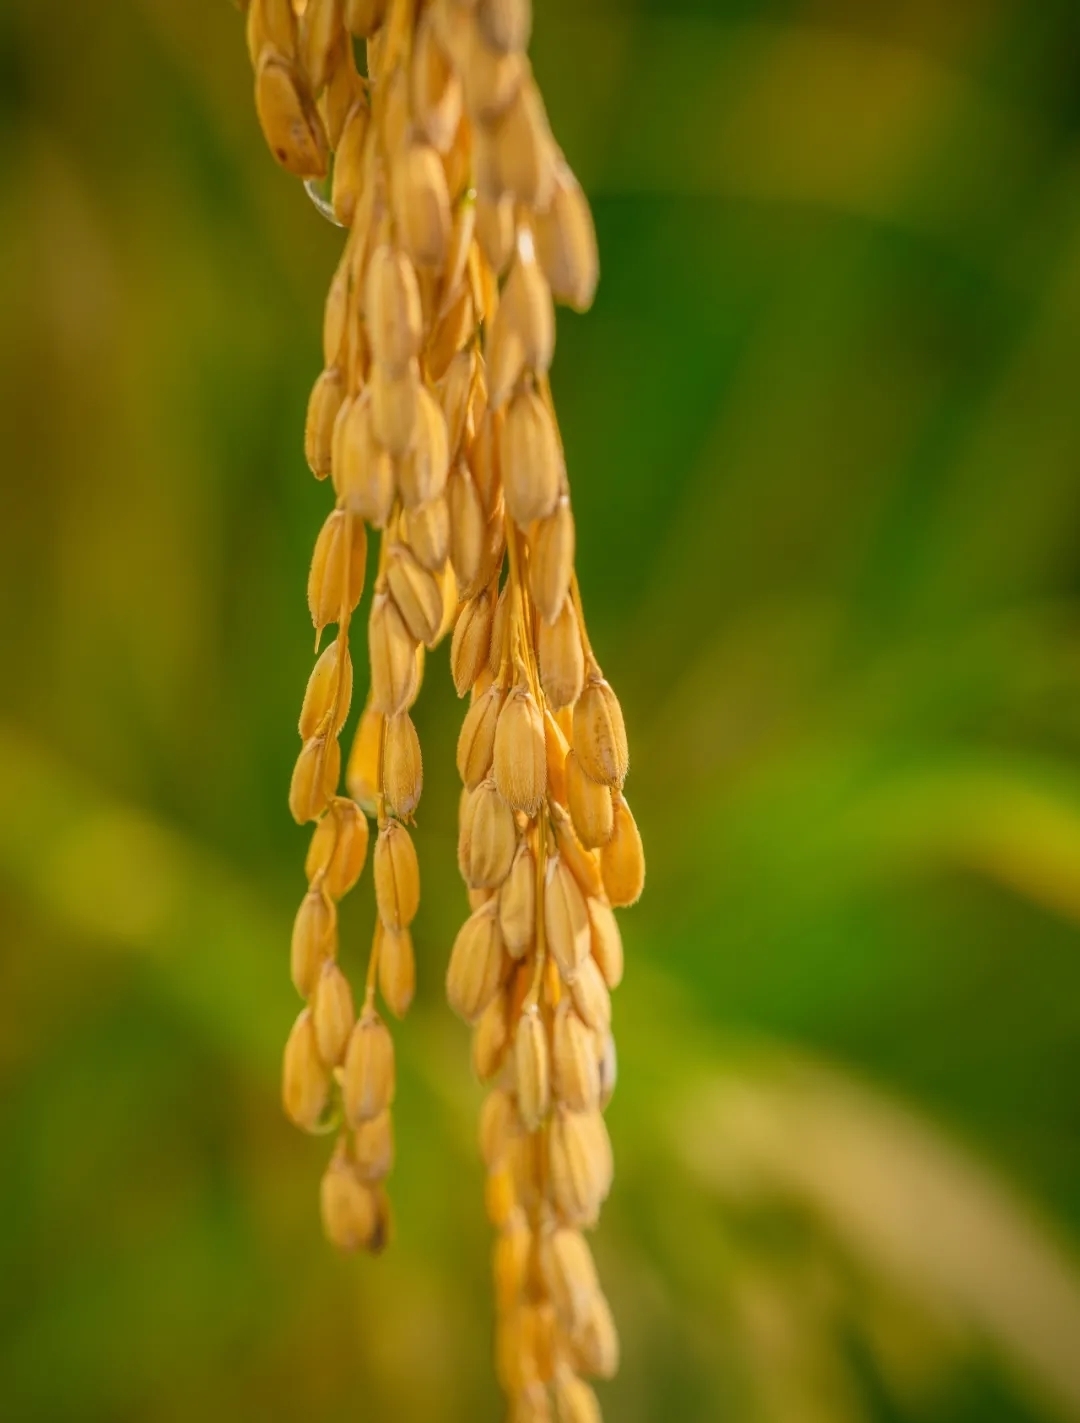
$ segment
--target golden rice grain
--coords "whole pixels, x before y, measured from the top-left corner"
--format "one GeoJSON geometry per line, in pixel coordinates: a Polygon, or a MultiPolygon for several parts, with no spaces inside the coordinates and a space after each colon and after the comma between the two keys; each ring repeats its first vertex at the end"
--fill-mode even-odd
{"type": "Polygon", "coordinates": [[[329,1068],[325,1065],[319,1054],[312,1011],[305,1007],[296,1019],[285,1046],[283,1064],[282,1093],[285,1112],[298,1127],[310,1131],[315,1128],[328,1100],[331,1080],[329,1068]]]}
{"type": "Polygon", "coordinates": [[[406,454],[413,440],[417,424],[420,384],[418,364],[413,359],[397,375],[376,361],[372,366],[370,380],[372,428],[376,441],[393,457],[399,459],[406,454]]]}
{"type": "Polygon", "coordinates": [[[347,1046],[342,1083],[344,1107],[348,1120],[355,1126],[375,1118],[392,1104],[395,1091],[395,1067],[393,1041],[387,1028],[373,1008],[365,1008],[352,1030],[347,1046]]]}
{"type": "Polygon", "coordinates": [[[501,275],[508,265],[514,248],[515,233],[513,200],[507,194],[496,199],[478,193],[475,208],[475,234],[481,250],[490,268],[496,276],[501,275]]]}
{"type": "Polygon", "coordinates": [[[597,1218],[602,1198],[602,1161],[597,1159],[595,1144],[587,1123],[587,1114],[570,1111],[560,1107],[553,1114],[548,1138],[552,1196],[553,1203],[561,1221],[575,1227],[592,1225],[597,1218]]]}
{"type": "MultiPolygon", "coordinates": [[[[527,64],[520,54],[502,54],[489,45],[474,30],[470,43],[461,55],[464,63],[460,65],[465,106],[471,117],[482,125],[489,125],[505,112],[523,83],[527,72],[527,64]]],[[[474,144],[478,159],[482,159],[486,149],[490,151],[490,163],[497,163],[497,153],[484,128],[480,128],[475,135],[474,144]]],[[[499,182],[497,171],[485,171],[491,165],[478,160],[477,167],[478,186],[484,192],[499,182]]]]}
{"type": "Polygon", "coordinates": [[[489,1174],[485,1180],[484,1195],[485,1212],[491,1224],[498,1229],[502,1229],[511,1218],[514,1210],[518,1208],[518,1200],[515,1190],[512,1174],[508,1167],[500,1167],[489,1174]]]}
{"type": "Polygon", "coordinates": [[[599,1288],[596,1270],[588,1244],[580,1231],[566,1226],[559,1226],[544,1233],[539,1245],[538,1262],[541,1276],[565,1328],[572,1333],[586,1320],[592,1298],[599,1288]]]}
{"type": "Polygon", "coordinates": [[[558,500],[563,473],[557,438],[549,412],[535,391],[521,390],[510,402],[507,409],[500,442],[500,462],[507,510],[521,528],[551,513],[558,500]]]}
{"type": "Polygon", "coordinates": [[[419,131],[439,152],[445,152],[451,143],[458,128],[463,103],[461,82],[439,40],[429,12],[422,16],[417,27],[410,76],[412,109],[419,131]]]}
{"type": "MultiPolygon", "coordinates": [[[[326,85],[317,103],[334,157],[335,170],[342,148],[346,123],[356,103],[366,98],[351,45],[342,33],[332,58],[332,69],[326,85]]],[[[369,220],[366,215],[361,215],[361,231],[369,220]]],[[[349,223],[356,219],[355,207],[349,223]]]]}
{"type": "MultiPolygon", "coordinates": [[[[478,196],[494,200],[506,194],[499,168],[498,151],[492,126],[481,123],[474,126],[474,181],[478,196]]],[[[472,119],[476,117],[472,110],[477,104],[483,101],[485,85],[482,81],[469,79],[465,85],[465,100],[472,119]]],[[[512,85],[511,98],[522,78],[521,64],[512,62],[505,66],[507,87],[512,85]]],[[[484,46],[478,46],[489,60],[497,58],[484,46]]],[[[492,70],[492,77],[497,77],[497,71],[492,70]]]]}
{"type": "Polygon", "coordinates": [[[374,877],[376,901],[381,921],[386,928],[396,930],[408,928],[415,916],[419,903],[419,869],[415,848],[407,829],[399,822],[390,820],[380,829],[376,842],[374,857],[374,877]]]}
{"type": "Polygon", "coordinates": [[[475,682],[488,658],[491,641],[493,614],[493,600],[490,590],[484,589],[463,606],[454,629],[450,657],[451,672],[458,697],[463,696],[475,682]]]}
{"type": "Polygon", "coordinates": [[[588,1138],[595,1163],[601,1199],[605,1200],[610,1192],[614,1171],[614,1161],[610,1138],[601,1110],[591,1110],[581,1113],[582,1127],[588,1138]]]}
{"type": "Polygon", "coordinates": [[[266,47],[274,49],[287,58],[295,60],[298,56],[298,38],[295,14],[290,0],[252,0],[247,9],[246,38],[250,60],[253,66],[257,65],[261,54],[266,47]]]}
{"type": "Polygon", "coordinates": [[[344,384],[341,371],[334,365],[322,371],[312,390],[308,406],[305,427],[305,454],[310,470],[321,480],[331,473],[331,454],[333,429],[344,394],[344,384]]]}
{"type": "Polygon", "coordinates": [[[521,380],[526,368],[526,352],[522,334],[505,319],[501,321],[502,309],[501,305],[487,339],[484,355],[488,386],[488,397],[491,409],[497,411],[503,409],[510,395],[521,380]]]}
{"type": "Polygon", "coordinates": [[[514,1423],[543,1423],[543,1412],[539,1412],[526,1391],[538,1383],[535,1374],[534,1356],[527,1346],[522,1323],[523,1309],[519,1307],[507,1312],[499,1312],[496,1317],[494,1356],[496,1377],[499,1385],[508,1396],[510,1403],[509,1419],[514,1423]]]}
{"type": "Polygon", "coordinates": [[[604,888],[612,905],[621,907],[635,903],[643,891],[645,874],[644,854],[640,834],[629,807],[623,798],[617,794],[614,801],[614,823],[612,835],[600,852],[600,862],[604,888]]]}
{"type": "Polygon", "coordinates": [[[502,428],[504,421],[504,412],[492,410],[488,405],[479,420],[470,455],[470,465],[486,516],[491,516],[495,512],[502,485],[500,454],[502,428]]]}
{"type": "Polygon", "coordinates": [[[497,1088],[487,1094],[482,1105],[479,1122],[478,1137],[482,1159],[487,1170],[494,1171],[504,1159],[508,1139],[520,1129],[520,1123],[512,1097],[505,1089],[497,1088]]]}
{"type": "Polygon", "coordinates": [[[327,806],[336,789],[340,772],[340,745],[337,740],[319,736],[305,742],[295,765],[289,791],[289,806],[294,819],[299,823],[317,819],[327,806]]]}
{"type": "Polygon", "coordinates": [[[337,735],[347,717],[351,700],[353,678],[352,665],[347,646],[336,639],[324,649],[310,675],[298,723],[299,733],[303,741],[318,735],[337,735]]]}
{"type": "Polygon", "coordinates": [[[466,883],[472,888],[497,888],[509,873],[517,843],[516,827],[512,811],[497,789],[493,777],[482,781],[470,794],[459,837],[459,866],[466,883]]]}
{"type": "Polygon", "coordinates": [[[490,1170],[484,1184],[484,1212],[496,1229],[504,1229],[514,1218],[514,1212],[522,1209],[510,1161],[522,1137],[514,1137],[507,1145],[503,1158],[490,1170]]]}
{"type": "Polygon", "coordinates": [[[597,1106],[600,1094],[599,1068],[593,1034],[567,1000],[563,1000],[555,1012],[552,1045],[553,1089],[555,1099],[576,1113],[588,1111],[597,1106]]]}
{"type": "Polygon", "coordinates": [[[501,687],[494,683],[483,693],[474,699],[463,722],[457,745],[456,763],[459,774],[466,788],[472,790],[486,777],[492,766],[497,725],[505,695],[501,687]]]}
{"type": "Polygon", "coordinates": [[[546,943],[565,981],[572,981],[588,957],[590,944],[590,926],[584,895],[566,862],[557,854],[547,861],[544,888],[544,919],[546,943]]]}
{"type": "MultiPolygon", "coordinates": [[[[381,87],[383,105],[379,135],[387,164],[404,149],[411,130],[411,124],[407,77],[402,65],[394,65],[390,72],[384,75],[381,87]]],[[[369,64],[381,69],[383,48],[391,48],[386,30],[371,39],[367,47],[369,64]]],[[[388,179],[385,165],[382,174],[384,184],[388,179]]],[[[386,191],[383,192],[381,207],[385,206],[386,191]]]]}
{"type": "Polygon", "coordinates": [[[410,1006],[415,993],[416,973],[414,949],[409,929],[391,929],[379,922],[375,928],[378,939],[378,972],[379,990],[388,1009],[398,1018],[402,1018],[410,1006]]]}
{"type": "MultiPolygon", "coordinates": [[[[549,706],[545,711],[545,741],[547,760],[547,777],[549,789],[549,803],[557,840],[559,836],[559,827],[562,822],[569,828],[569,838],[578,845],[567,815],[563,807],[566,798],[565,775],[565,761],[570,746],[549,706]]],[[[577,846],[581,854],[586,853],[577,846]]]]}
{"type": "Polygon", "coordinates": [[[579,966],[569,986],[575,1009],[587,1025],[596,1032],[605,1033],[611,1028],[611,1004],[610,993],[595,961],[589,956],[579,966]]]}
{"type": "MultiPolygon", "coordinates": [[[[515,334],[520,343],[524,368],[536,375],[545,375],[551,364],[555,338],[555,322],[551,291],[544,275],[534,258],[531,241],[522,240],[509,271],[492,331],[492,344],[496,346],[503,335],[515,334]]],[[[488,395],[492,408],[499,408],[514,381],[502,387],[497,383],[494,367],[499,364],[489,356],[488,395]]]]}
{"type": "Polygon", "coordinates": [[[337,953],[337,911],[333,902],[320,886],[315,886],[305,894],[294,921],[290,953],[291,976],[298,993],[305,998],[309,998],[314,990],[324,963],[337,953]]]}
{"type": "Polygon", "coordinates": [[[512,1309],[525,1286],[530,1260],[532,1237],[526,1216],[520,1211],[514,1211],[505,1225],[495,1244],[493,1255],[493,1271],[497,1308],[504,1312],[512,1309]]]}
{"type": "Polygon", "coordinates": [[[255,103],[260,124],[270,150],[280,164],[295,175],[304,178],[320,178],[326,175],[328,163],[328,143],[322,123],[300,71],[283,56],[268,47],[263,50],[256,72],[255,103]]]}
{"type": "Polygon", "coordinates": [[[370,698],[361,715],[350,753],[346,776],[349,794],[368,816],[374,816],[377,811],[379,760],[382,733],[383,715],[371,704],[370,698]]]}
{"type": "Polygon", "coordinates": [[[557,174],[551,204],[535,216],[534,235],[538,258],[556,299],[579,311],[585,311],[592,303],[599,272],[595,229],[588,203],[571,172],[562,165],[557,174]]]}
{"type": "Polygon", "coordinates": [[[588,678],[584,689],[574,708],[573,721],[573,744],[583,772],[594,781],[617,788],[622,786],[628,770],[628,754],[626,732],[620,705],[611,687],[597,671],[588,678]]]}
{"type": "Polygon", "coordinates": [[[591,933],[591,953],[609,989],[615,989],[623,979],[624,957],[621,935],[615,916],[610,906],[598,898],[589,898],[587,904],[591,933]]]}
{"type": "Polygon", "coordinates": [[[452,1009],[467,1022],[475,1024],[497,992],[503,976],[504,955],[495,902],[491,901],[474,912],[459,931],[450,955],[446,979],[447,999],[452,1009]]]}
{"type": "Polygon", "coordinates": [[[373,358],[392,375],[399,376],[406,371],[411,360],[419,354],[423,331],[420,294],[415,268],[407,255],[385,243],[377,246],[369,261],[365,281],[365,317],[373,358]]]}
{"type": "Polygon", "coordinates": [[[350,275],[350,252],[347,246],[331,281],[324,307],[323,326],[323,351],[324,365],[330,367],[337,362],[343,351],[349,319],[350,275]]]}
{"type": "MultiPolygon", "coordinates": [[[[421,564],[430,571],[437,572],[443,568],[449,555],[450,537],[450,514],[446,496],[440,495],[430,501],[405,510],[403,518],[404,538],[421,564]]],[[[456,597],[453,605],[456,612],[456,597]]]]}
{"type": "MultiPolygon", "coordinates": [[[[442,156],[453,215],[463,203],[471,205],[474,197],[474,189],[472,169],[473,159],[473,127],[467,115],[462,113],[449,147],[442,156]]],[[[452,232],[448,258],[443,270],[449,270],[454,259],[454,237],[452,232]]]]}
{"type": "Polygon", "coordinates": [[[459,604],[457,585],[453,572],[445,561],[435,575],[439,585],[443,604],[443,613],[436,644],[441,643],[447,636],[451,635],[457,619],[459,604]]]}
{"type": "MultiPolygon", "coordinates": [[[[551,624],[564,612],[571,612],[576,620],[568,595],[573,573],[575,546],[575,526],[568,498],[564,496],[559,499],[551,513],[536,524],[530,533],[530,589],[544,623],[551,624]]],[[[575,627],[579,641],[581,631],[575,627]]]]}
{"type": "Polygon", "coordinates": [[[456,352],[438,383],[436,394],[445,421],[448,455],[451,462],[458,459],[472,400],[474,382],[476,378],[478,357],[474,348],[470,347],[456,352]]]}
{"type": "Polygon", "coordinates": [[[366,533],[362,520],[351,517],[344,509],[335,509],[327,518],[316,541],[308,581],[308,603],[314,626],[319,630],[331,623],[338,622],[356,607],[363,589],[366,561],[366,533]]]}
{"type": "Polygon", "coordinates": [[[365,520],[377,528],[384,528],[390,518],[397,490],[393,458],[375,439],[371,394],[366,392],[354,400],[343,404],[335,425],[332,455],[332,467],[334,486],[343,506],[357,516],[357,522],[365,520]]]}
{"type": "Polygon", "coordinates": [[[415,727],[407,711],[403,711],[387,719],[385,733],[384,760],[384,787],[388,805],[399,818],[407,818],[411,815],[419,801],[423,782],[422,753],[415,727]]]}
{"type": "Polygon", "coordinates": [[[534,210],[543,210],[551,199],[554,190],[557,153],[548,125],[546,112],[535,83],[530,78],[522,84],[493,129],[498,179],[501,189],[513,195],[517,201],[534,210]]]}
{"type": "Polygon", "coordinates": [[[317,824],[305,862],[305,873],[310,883],[317,875],[321,875],[326,892],[337,900],[343,897],[358,880],[366,859],[369,837],[367,818],[355,801],[347,797],[333,797],[328,812],[317,824]]]}
{"type": "Polygon", "coordinates": [[[383,592],[376,592],[372,602],[369,624],[369,653],[371,665],[371,705],[375,711],[386,716],[395,714],[405,706],[410,694],[416,671],[416,649],[418,640],[410,631],[395,600],[383,592]]]}
{"type": "Polygon", "coordinates": [[[429,647],[434,646],[443,623],[443,592],[430,569],[424,568],[412,549],[403,544],[394,544],[387,559],[386,577],[391,593],[406,627],[415,640],[429,647]]]}
{"type": "Polygon", "coordinates": [[[327,960],[323,965],[314,996],[313,1017],[317,1045],[320,1058],[329,1068],[341,1064],[355,1019],[352,995],[348,981],[336,963],[327,960]]]}
{"type": "Polygon", "coordinates": [[[546,787],[546,757],[543,720],[535,699],[527,687],[519,686],[511,691],[499,713],[494,742],[493,765],[494,780],[501,796],[512,809],[520,810],[530,817],[535,815],[544,799],[546,787]]]}
{"type": "Polygon", "coordinates": [[[478,29],[485,40],[492,48],[504,53],[524,51],[528,46],[532,22],[532,11],[531,0],[477,0],[476,11],[478,29]]]}
{"type": "Polygon", "coordinates": [[[367,1247],[376,1233],[378,1221],[378,1212],[375,1195],[361,1182],[352,1166],[342,1154],[335,1154],[323,1175],[320,1192],[322,1222],[325,1235],[336,1248],[348,1252],[367,1247]]]}
{"type": "Polygon", "coordinates": [[[335,143],[333,123],[328,121],[329,137],[335,148],[331,186],[331,205],[337,221],[345,226],[351,226],[365,178],[364,162],[369,129],[370,111],[363,97],[358,97],[352,102],[341,123],[340,133],[335,143]]]}
{"type": "Polygon", "coordinates": [[[514,959],[523,956],[533,942],[536,928],[536,864],[534,855],[527,844],[522,842],[517,849],[511,868],[499,891],[499,922],[507,951],[514,959]]]}
{"type": "Polygon", "coordinates": [[[391,197],[396,224],[404,249],[418,267],[441,267],[446,259],[451,227],[450,204],[445,172],[438,153],[432,145],[420,142],[407,145],[397,157],[391,173],[391,197]]]}
{"type": "Polygon", "coordinates": [[[541,617],[537,632],[537,658],[541,684],[549,704],[556,711],[573,704],[580,694],[584,683],[585,666],[583,649],[575,611],[570,599],[566,598],[552,623],[541,617]]]}
{"type": "Polygon", "coordinates": [[[500,671],[509,655],[508,636],[510,624],[510,600],[511,586],[508,581],[503,587],[498,596],[493,615],[488,664],[492,675],[499,675],[500,671]]]}
{"type": "MultiPolygon", "coordinates": [[[[368,440],[373,450],[377,450],[370,429],[370,395],[365,392],[355,395],[346,391],[336,414],[331,434],[331,468],[332,484],[341,508],[350,508],[344,477],[347,472],[346,468],[350,455],[346,447],[348,442],[355,437],[355,433],[350,427],[350,418],[356,405],[362,402],[367,408],[361,419],[360,435],[368,440]]],[[[353,359],[353,351],[349,342],[342,340],[339,358],[345,367],[349,367],[353,359]]]]}
{"type": "Polygon", "coordinates": [[[565,762],[567,802],[575,830],[583,846],[590,849],[606,845],[612,836],[614,823],[611,791],[609,787],[589,779],[582,770],[576,753],[571,749],[565,762]]]}
{"type": "Polygon", "coordinates": [[[496,991],[477,1021],[472,1038],[472,1063],[475,1074],[481,1082],[490,1081],[500,1070],[505,1059],[509,1041],[508,1004],[505,991],[496,991]]]}
{"type": "Polygon", "coordinates": [[[540,1134],[526,1132],[522,1123],[522,1130],[508,1140],[506,1162],[511,1178],[513,1198],[526,1211],[535,1212],[539,1206],[543,1171],[543,1163],[540,1134]]]}
{"type": "Polygon", "coordinates": [[[551,1070],[546,1030],[535,1004],[519,1018],[514,1039],[514,1085],[519,1114],[527,1131],[535,1131],[548,1114],[551,1098],[551,1070]]]}
{"type": "Polygon", "coordinates": [[[619,1346],[617,1333],[609,1305],[603,1294],[598,1291],[592,1299],[588,1316],[572,1342],[575,1361],[581,1372],[604,1379],[610,1378],[617,1372],[619,1360],[619,1346]]]}
{"type": "Polygon", "coordinates": [[[352,1147],[356,1173],[365,1184],[383,1181],[392,1169],[394,1158],[394,1140],[391,1111],[385,1110],[376,1116],[361,1123],[353,1132],[352,1147]]]}
{"type": "Polygon", "coordinates": [[[375,1224],[371,1235],[366,1243],[366,1248],[372,1255],[379,1255],[392,1239],[393,1225],[393,1216],[390,1200],[382,1184],[367,1187],[371,1193],[375,1209],[375,1224]]]}
{"type": "Polygon", "coordinates": [[[448,433],[446,419],[438,402],[426,386],[421,386],[418,395],[416,428],[412,445],[401,462],[399,473],[399,482],[402,498],[407,508],[415,507],[441,495],[446,487],[449,465],[448,433]]]}
{"type": "MultiPolygon", "coordinates": [[[[441,273],[437,310],[439,318],[447,318],[465,289],[475,296],[473,284],[469,279],[469,269],[472,258],[475,229],[475,194],[471,187],[471,174],[463,170],[457,191],[450,180],[448,159],[448,182],[451,190],[453,207],[451,232],[447,258],[441,273]]],[[[475,327],[482,314],[474,305],[470,310],[470,323],[468,331],[457,344],[457,349],[464,348],[476,356],[475,327]]],[[[468,135],[468,123],[460,123],[455,150],[463,146],[462,139],[468,135]]],[[[471,153],[466,141],[461,157],[463,165],[471,165],[471,153]]],[[[476,362],[475,367],[478,375],[480,364],[476,362]]]]}

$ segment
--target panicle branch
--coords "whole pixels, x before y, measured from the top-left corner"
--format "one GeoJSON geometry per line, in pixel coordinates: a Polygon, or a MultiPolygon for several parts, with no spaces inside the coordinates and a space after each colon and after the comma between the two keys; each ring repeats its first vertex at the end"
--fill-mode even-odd
{"type": "Polygon", "coordinates": [[[480,1118],[488,1214],[495,1229],[496,1363],[512,1419],[591,1423],[600,1413],[586,1376],[609,1377],[618,1364],[618,1337],[585,1240],[612,1185],[612,1154],[603,1114],[616,1083],[610,994],[623,976],[623,948],[613,909],[636,901],[644,881],[642,844],[623,791],[629,760],[622,711],[590,645],[574,568],[575,531],[566,461],[548,378],[555,342],[554,303],[588,308],[599,272],[589,205],[554,139],[526,52],[532,24],[530,0],[249,0],[246,23],[259,120],[276,160],[317,189],[348,237],[325,304],[322,370],[309,398],[304,448],[314,476],[331,481],[335,504],[316,540],[307,594],[317,638],[337,627],[315,664],[302,705],[290,805],[296,820],[314,824],[292,947],[292,980],[305,1002],[285,1047],[284,1108],[301,1128],[338,1134],[321,1189],[324,1228],[338,1247],[381,1249],[390,1231],[385,1181],[393,1160],[394,1044],[375,999],[400,1018],[413,998],[415,967],[410,929],[419,901],[419,868],[409,829],[422,792],[422,754],[410,713],[421,686],[425,653],[451,632],[450,666],[458,696],[470,696],[456,751],[461,782],[458,858],[471,909],[448,957],[448,1002],[472,1028],[472,1065],[490,1089],[480,1118]],[[359,1014],[338,958],[337,905],[363,872],[372,818],[377,823],[373,862],[377,917],[359,1014]],[[353,697],[349,628],[363,589],[369,528],[381,536],[368,628],[369,685],[341,791],[340,735],[353,697]]]}

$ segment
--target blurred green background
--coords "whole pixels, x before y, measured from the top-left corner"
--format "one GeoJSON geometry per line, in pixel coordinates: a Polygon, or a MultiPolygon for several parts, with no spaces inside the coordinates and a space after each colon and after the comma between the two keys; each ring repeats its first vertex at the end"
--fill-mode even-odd
{"type": "MultiPolygon", "coordinates": [[[[1080,1418],[1080,15],[1074,0],[731,0],[606,4],[537,0],[533,59],[560,139],[594,202],[603,274],[594,311],[561,317],[554,375],[578,517],[579,566],[594,642],[626,708],[634,762],[629,791],[650,859],[646,898],[622,917],[629,968],[615,1005],[622,1077],[610,1114],[618,1176],[595,1246],[623,1336],[623,1369],[601,1392],[609,1423],[665,1419],[783,1423],[1080,1418]]],[[[287,959],[305,842],[284,804],[311,647],[304,575],[328,494],[305,472],[300,433],[339,236],[265,153],[254,116],[241,17],[221,0],[118,0],[103,6],[7,0],[0,7],[0,687],[0,1418],[20,1423],[495,1419],[488,1256],[466,1034],[442,1004],[443,966],[465,903],[454,860],[456,702],[439,652],[416,715],[425,751],[418,1003],[399,1029],[397,1242],[380,1261],[337,1259],[320,1239],[316,1188],[327,1146],[289,1128],[278,1105],[279,1051],[296,1008],[287,959]]],[[[359,975],[372,915],[369,877],[345,910],[343,963],[359,975]]]]}

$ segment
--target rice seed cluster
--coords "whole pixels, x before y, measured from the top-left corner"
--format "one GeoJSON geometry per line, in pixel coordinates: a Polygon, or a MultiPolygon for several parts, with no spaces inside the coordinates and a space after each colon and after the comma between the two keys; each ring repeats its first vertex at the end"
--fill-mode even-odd
{"type": "Polygon", "coordinates": [[[301,748],[289,793],[293,816],[314,826],[292,946],[292,979],[305,1002],[286,1045],[282,1092],[288,1116],[307,1131],[338,1130],[321,1191],[325,1232],[338,1247],[381,1249],[390,1231],[385,1181],[393,1160],[394,1043],[375,1001],[400,1018],[412,999],[415,971],[410,929],[419,901],[418,863],[409,830],[422,790],[422,758],[410,711],[421,687],[425,653],[452,631],[450,665],[458,695],[470,699],[456,750],[461,782],[458,857],[472,910],[453,943],[445,982],[451,1008],[472,1027],[472,1065],[489,1090],[479,1127],[494,1248],[498,1371],[512,1420],[596,1421],[600,1411],[587,1377],[609,1377],[618,1365],[618,1336],[585,1239],[612,1184],[612,1154],[603,1114],[616,1083],[610,995],[623,975],[623,948],[613,909],[636,901],[645,879],[641,841],[623,790],[629,760],[622,711],[589,643],[574,567],[574,526],[565,459],[548,380],[555,339],[554,302],[588,308],[599,272],[589,205],[554,140],[526,53],[532,21],[529,0],[249,0],[247,26],[258,116],[272,153],[290,173],[327,184],[332,214],[349,234],[325,304],[323,369],[310,396],[305,442],[311,472],[331,481],[336,501],[316,541],[307,594],[316,633],[337,629],[314,665],[300,715],[301,748]],[[337,905],[363,872],[372,817],[377,824],[373,860],[377,917],[360,1014],[337,960],[337,905]],[[354,689],[348,630],[363,588],[369,527],[381,532],[368,629],[369,689],[341,787],[341,734],[354,689]]]}

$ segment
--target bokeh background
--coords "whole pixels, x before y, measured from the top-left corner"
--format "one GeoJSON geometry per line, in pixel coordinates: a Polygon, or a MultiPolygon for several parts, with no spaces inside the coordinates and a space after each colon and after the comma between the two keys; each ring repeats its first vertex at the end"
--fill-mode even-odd
{"type": "MultiPolygon", "coordinates": [[[[561,317],[554,377],[579,522],[579,567],[594,640],[626,707],[634,761],[629,790],[650,857],[646,898],[622,917],[629,969],[615,1006],[622,1078],[610,1114],[618,1177],[595,1244],[623,1335],[623,1370],[602,1392],[608,1419],[819,1423],[1080,1419],[1080,11],[1072,0],[624,0],[536,0],[534,59],[558,135],[593,200],[603,263],[595,310],[561,317]]],[[[416,715],[425,749],[418,1004],[399,1030],[395,1247],[378,1261],[337,1259],[320,1240],[316,1191],[326,1145],[295,1133],[278,1107],[279,1051],[296,1008],[286,960],[305,842],[284,805],[311,645],[304,574],[327,496],[304,469],[300,430],[318,361],[321,303],[341,239],[265,152],[254,120],[241,17],[223,0],[117,0],[102,6],[3,0],[0,30],[0,1417],[18,1423],[495,1419],[488,1261],[466,1034],[442,1004],[443,964],[465,904],[454,861],[456,703],[440,652],[416,715]]],[[[359,974],[372,910],[368,884],[347,902],[343,961],[359,974]]]]}

